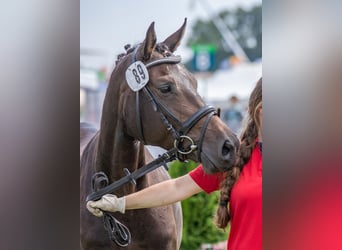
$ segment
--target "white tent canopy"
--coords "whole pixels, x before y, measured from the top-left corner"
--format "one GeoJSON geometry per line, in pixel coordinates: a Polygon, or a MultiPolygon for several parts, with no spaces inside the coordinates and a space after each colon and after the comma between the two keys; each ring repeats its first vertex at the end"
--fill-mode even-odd
{"type": "Polygon", "coordinates": [[[210,102],[225,101],[229,99],[232,95],[236,95],[239,99],[244,99],[248,98],[257,81],[262,75],[262,65],[259,61],[259,63],[246,63],[240,64],[229,69],[216,71],[215,73],[208,77],[197,76],[198,84],[198,90],[200,94],[205,100],[210,102]]]}

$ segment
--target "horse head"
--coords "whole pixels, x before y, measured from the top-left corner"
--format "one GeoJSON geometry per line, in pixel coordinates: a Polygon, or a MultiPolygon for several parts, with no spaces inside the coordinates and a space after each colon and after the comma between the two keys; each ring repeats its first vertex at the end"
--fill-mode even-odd
{"type": "MultiPolygon", "coordinates": [[[[181,27],[162,42],[158,43],[153,22],[149,27],[144,41],[132,48],[126,47],[127,53],[120,56],[111,78],[106,95],[115,95],[115,99],[119,98],[119,106],[118,117],[124,132],[122,136],[140,141],[147,145],[154,145],[169,149],[176,146],[178,150],[177,156],[181,160],[191,159],[202,162],[205,172],[212,173],[229,170],[235,161],[239,141],[235,134],[227,127],[217,114],[214,108],[207,106],[197,91],[197,82],[195,78],[180,62],[180,57],[173,55],[179,45],[185,31],[186,19],[181,27]]],[[[104,108],[103,115],[108,116],[114,115],[115,111],[108,101],[104,108]]]]}

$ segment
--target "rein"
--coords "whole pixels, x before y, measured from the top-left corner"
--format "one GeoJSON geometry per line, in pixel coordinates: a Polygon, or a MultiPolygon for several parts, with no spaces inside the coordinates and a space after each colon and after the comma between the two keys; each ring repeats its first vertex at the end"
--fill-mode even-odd
{"type": "Polygon", "coordinates": [[[95,173],[92,178],[94,192],[90,194],[86,197],[86,201],[95,201],[100,199],[104,195],[110,193],[127,183],[131,183],[135,185],[137,179],[158,168],[165,165],[169,162],[175,160],[175,152],[177,149],[173,148],[168,151],[164,153],[156,159],[152,161],[148,164],[138,169],[131,174],[128,169],[124,169],[126,176],[116,181],[109,185],[105,180],[107,178],[103,172],[98,172],[102,174],[95,173]],[[99,189],[98,186],[102,183],[100,182],[104,182],[103,188],[99,189]]]}
{"type": "MultiPolygon", "coordinates": [[[[103,211],[103,219],[104,227],[108,234],[109,239],[114,242],[118,245],[122,247],[124,247],[128,245],[131,241],[131,235],[129,229],[124,225],[120,222],[112,215],[109,212],[103,211]]],[[[92,188],[94,193],[99,192],[101,187],[106,186],[107,186],[109,182],[108,178],[105,173],[101,171],[102,172],[95,173],[92,177],[92,188]]],[[[88,199],[89,195],[87,198],[88,199]]]]}
{"type": "MultiPolygon", "coordinates": [[[[92,184],[93,192],[86,197],[86,201],[93,201],[98,200],[104,195],[112,192],[125,184],[130,183],[135,185],[137,179],[158,168],[161,166],[167,166],[166,163],[175,160],[175,153],[177,149],[173,148],[166,152],[153,161],[146,165],[131,173],[129,171],[126,167],[124,170],[126,176],[116,181],[109,185],[108,178],[104,172],[99,172],[95,173],[92,177],[92,184]]],[[[109,212],[103,211],[103,217],[104,227],[108,234],[110,240],[122,247],[126,247],[131,241],[131,235],[129,230],[126,226],[121,223],[111,214],[109,212]]]]}

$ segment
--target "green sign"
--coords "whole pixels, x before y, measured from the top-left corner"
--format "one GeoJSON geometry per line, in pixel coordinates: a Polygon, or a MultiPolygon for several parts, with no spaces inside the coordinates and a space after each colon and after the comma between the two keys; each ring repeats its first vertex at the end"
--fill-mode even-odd
{"type": "Polygon", "coordinates": [[[216,46],[212,44],[211,44],[198,44],[192,47],[192,48],[194,52],[193,62],[193,67],[195,71],[202,71],[200,72],[212,71],[216,68],[215,67],[216,46]]]}

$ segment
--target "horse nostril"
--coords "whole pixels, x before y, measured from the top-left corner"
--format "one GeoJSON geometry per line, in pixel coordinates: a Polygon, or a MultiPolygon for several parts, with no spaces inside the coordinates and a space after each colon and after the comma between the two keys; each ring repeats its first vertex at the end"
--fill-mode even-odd
{"type": "Polygon", "coordinates": [[[233,147],[231,143],[227,140],[226,140],[223,145],[222,150],[222,156],[226,156],[229,155],[229,154],[231,151],[233,147]]]}

